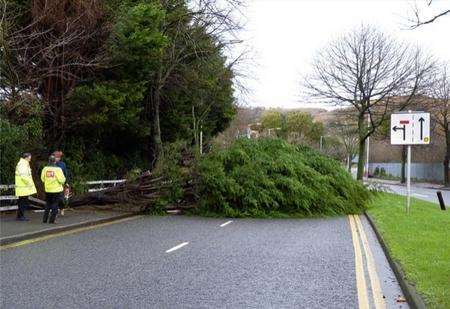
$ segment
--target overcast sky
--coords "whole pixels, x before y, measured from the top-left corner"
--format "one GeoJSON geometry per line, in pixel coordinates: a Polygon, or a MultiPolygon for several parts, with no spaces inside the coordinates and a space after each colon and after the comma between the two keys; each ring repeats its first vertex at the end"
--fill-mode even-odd
{"type": "MultiPolygon", "coordinates": [[[[251,106],[280,107],[290,108],[311,106],[301,101],[299,84],[302,75],[307,73],[311,67],[310,63],[316,51],[338,36],[362,24],[378,26],[384,31],[401,40],[413,43],[418,43],[439,59],[450,62],[450,16],[443,17],[433,24],[427,25],[415,30],[405,30],[406,18],[411,15],[411,8],[415,1],[403,0],[297,0],[249,0],[247,8],[243,12],[247,20],[246,28],[240,36],[251,49],[253,62],[249,63],[250,76],[254,79],[244,81],[251,93],[241,102],[251,106]]],[[[433,1],[433,10],[438,12],[441,7],[450,7],[450,0],[433,1]]],[[[421,5],[426,0],[417,0],[417,4],[421,5]]],[[[424,14],[429,14],[433,12],[428,9],[424,14]]]]}

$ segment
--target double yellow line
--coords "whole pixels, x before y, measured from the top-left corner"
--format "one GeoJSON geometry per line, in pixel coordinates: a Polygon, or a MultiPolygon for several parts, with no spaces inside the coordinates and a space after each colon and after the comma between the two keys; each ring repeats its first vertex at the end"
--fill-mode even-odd
{"type": "Polygon", "coordinates": [[[25,240],[16,242],[10,244],[2,245],[0,247],[0,251],[2,250],[9,249],[26,245],[38,242],[49,240],[53,238],[64,236],[96,229],[107,226],[136,219],[142,217],[138,215],[134,216],[103,223],[73,229],[43,236],[25,240]]]}
{"type": "Polygon", "coordinates": [[[386,308],[386,305],[383,296],[378,275],[376,269],[375,263],[372,252],[369,245],[367,237],[360,219],[358,215],[348,215],[355,254],[355,260],[356,278],[358,297],[359,308],[362,309],[370,308],[368,292],[366,280],[366,274],[364,266],[366,266],[370,281],[370,285],[374,304],[376,309],[386,308]]]}

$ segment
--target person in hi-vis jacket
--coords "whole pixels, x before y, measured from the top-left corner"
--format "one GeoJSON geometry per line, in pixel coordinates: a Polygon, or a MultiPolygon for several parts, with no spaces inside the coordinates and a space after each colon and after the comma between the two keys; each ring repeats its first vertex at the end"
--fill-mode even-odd
{"type": "Polygon", "coordinates": [[[42,171],[41,175],[41,179],[44,184],[45,191],[46,195],[46,205],[43,218],[43,223],[55,223],[56,217],[58,213],[58,208],[60,201],[63,197],[63,186],[66,180],[66,179],[61,168],[56,165],[56,159],[54,155],[49,156],[49,163],[42,171]],[[51,210],[51,214],[49,219],[50,210],[51,210]]]}
{"type": "Polygon", "coordinates": [[[29,205],[29,197],[37,192],[32,176],[30,165],[31,157],[31,153],[24,152],[16,166],[15,173],[15,194],[18,198],[18,202],[17,221],[26,221],[30,220],[25,217],[25,211],[29,205]]]}

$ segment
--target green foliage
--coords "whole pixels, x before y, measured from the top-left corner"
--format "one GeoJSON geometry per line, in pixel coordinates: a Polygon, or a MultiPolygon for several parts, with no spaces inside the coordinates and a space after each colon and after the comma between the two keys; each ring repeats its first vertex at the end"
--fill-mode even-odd
{"type": "Polygon", "coordinates": [[[85,138],[97,140],[109,138],[112,130],[116,136],[125,136],[130,137],[134,140],[148,136],[148,127],[144,126],[140,123],[140,114],[143,109],[140,103],[143,99],[144,95],[144,88],[142,83],[116,82],[102,82],[91,85],[80,86],[76,88],[71,97],[71,114],[79,119],[72,125],[78,134],[83,134],[85,138]]]}
{"type": "Polygon", "coordinates": [[[147,1],[130,7],[126,13],[119,17],[114,29],[110,44],[110,50],[114,61],[122,64],[121,68],[125,74],[138,81],[147,78],[154,73],[158,66],[162,55],[163,50],[167,43],[167,38],[161,31],[162,24],[165,18],[165,13],[158,1],[147,1]]]}
{"type": "Polygon", "coordinates": [[[313,120],[310,114],[302,112],[292,111],[294,112],[288,112],[286,116],[286,126],[288,131],[298,133],[298,134],[306,136],[309,132],[310,131],[313,124],[313,120]]]}
{"type": "Polygon", "coordinates": [[[168,204],[173,203],[182,198],[184,194],[183,184],[185,183],[190,175],[190,172],[188,168],[183,166],[182,160],[183,154],[187,154],[191,151],[184,141],[179,141],[164,145],[162,154],[152,172],[155,177],[165,177],[170,183],[169,193],[160,198],[157,205],[155,205],[154,209],[161,209],[168,204]]]}
{"type": "Polygon", "coordinates": [[[315,122],[310,114],[303,112],[293,111],[286,114],[286,130],[289,135],[295,140],[311,141],[315,141],[319,140],[324,131],[324,125],[320,122],[315,122]]]}
{"type": "Polygon", "coordinates": [[[281,128],[282,126],[282,114],[278,111],[270,110],[265,112],[264,112],[262,116],[261,117],[261,124],[263,129],[274,129],[281,128]]]}
{"type": "MultiPolygon", "coordinates": [[[[194,107],[196,119],[202,127],[204,140],[207,140],[225,129],[234,116],[235,112],[232,84],[232,72],[226,68],[225,60],[217,50],[208,59],[208,61],[193,61],[187,66],[182,66],[176,73],[186,77],[183,82],[177,84],[177,87],[171,86],[164,105],[161,109],[161,128],[163,132],[163,140],[166,142],[174,142],[181,139],[190,140],[194,135],[193,128],[192,107],[194,107]],[[176,103],[177,109],[173,108],[176,103]]],[[[212,41],[205,38],[207,42],[203,43],[206,49],[215,49],[214,45],[212,41]]]]}
{"type": "Polygon", "coordinates": [[[232,217],[273,216],[281,216],[285,215],[298,216],[333,215],[363,212],[369,193],[364,186],[352,179],[350,175],[335,161],[324,156],[305,146],[294,146],[280,139],[264,139],[260,140],[238,139],[229,149],[213,151],[201,160],[198,166],[198,171],[200,182],[197,193],[202,196],[199,212],[206,214],[213,213],[232,217]]]}
{"type": "Polygon", "coordinates": [[[26,139],[27,132],[19,126],[11,124],[8,120],[0,118],[0,125],[1,129],[0,140],[0,164],[2,171],[0,175],[0,183],[13,183],[14,179],[14,173],[15,165],[17,162],[21,152],[24,150],[20,147],[22,142],[26,139]]]}
{"type": "Polygon", "coordinates": [[[26,99],[22,98],[13,102],[9,102],[0,106],[0,183],[5,184],[10,184],[14,183],[14,176],[15,166],[21,154],[25,151],[35,153],[41,150],[42,146],[42,110],[37,101],[31,98],[26,99]]]}
{"type": "Polygon", "coordinates": [[[290,111],[284,114],[276,110],[270,110],[263,113],[260,120],[261,122],[261,128],[264,130],[271,130],[271,132],[276,132],[276,136],[287,140],[293,143],[309,143],[319,140],[324,131],[324,127],[322,123],[314,121],[312,116],[308,113],[296,111],[290,111]]]}
{"type": "MultiPolygon", "coordinates": [[[[235,114],[232,80],[233,73],[223,52],[223,45],[206,24],[194,22],[188,1],[129,0],[109,0],[95,7],[93,12],[88,5],[83,16],[95,15],[99,28],[93,33],[102,32],[97,41],[86,44],[85,48],[87,60],[91,59],[95,65],[72,71],[68,70],[61,73],[62,83],[55,76],[55,83],[46,76],[16,80],[22,71],[17,69],[18,57],[13,52],[6,55],[8,44],[0,37],[0,43],[4,48],[0,48],[0,89],[6,89],[0,99],[0,106],[12,106],[1,116],[1,165],[0,178],[2,182],[11,182],[16,160],[22,151],[32,151],[42,162],[55,147],[60,148],[66,153],[64,158],[72,174],[72,184],[78,192],[85,189],[83,182],[89,180],[119,178],[127,175],[133,177],[128,171],[143,171],[152,168],[154,163],[155,142],[151,133],[155,133],[155,91],[158,90],[159,114],[162,142],[166,144],[183,139],[186,144],[192,144],[193,138],[192,106],[201,118],[199,122],[205,143],[216,134],[224,130],[235,114]],[[20,96],[25,94],[34,98],[33,104],[40,108],[39,112],[29,113],[30,104],[20,108],[14,107],[20,96]],[[66,80],[68,71],[81,78],[66,80]],[[27,85],[28,80],[33,80],[33,84],[27,85]]],[[[14,11],[8,10],[8,21],[15,26],[14,31],[31,26],[31,1],[11,1],[14,11]]],[[[72,7],[58,7],[60,15],[52,16],[52,23],[64,25],[72,7]]],[[[72,68],[71,57],[58,59],[58,64],[65,68],[72,68]]],[[[43,23],[39,32],[52,31],[50,24],[43,23]]],[[[75,47],[64,49],[68,56],[79,51],[75,47]]],[[[43,46],[53,43],[44,37],[43,46]]],[[[31,68],[25,73],[40,75],[31,68]]],[[[75,35],[69,27],[67,36],[75,35]]],[[[43,66],[41,72],[47,72],[43,66]]]]}

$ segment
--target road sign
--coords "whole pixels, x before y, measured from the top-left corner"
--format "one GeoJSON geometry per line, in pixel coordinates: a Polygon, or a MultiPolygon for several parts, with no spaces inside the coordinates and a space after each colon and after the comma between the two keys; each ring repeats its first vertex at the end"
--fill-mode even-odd
{"type": "Polygon", "coordinates": [[[407,193],[406,212],[409,213],[410,211],[411,183],[410,185],[411,173],[411,145],[430,144],[430,113],[408,111],[407,113],[397,113],[391,115],[391,144],[396,145],[407,145],[407,168],[406,172],[407,184],[407,193]]]}
{"type": "Polygon", "coordinates": [[[396,145],[409,145],[430,144],[430,114],[422,112],[412,112],[410,113],[396,113],[391,115],[391,144],[396,145]]]}

